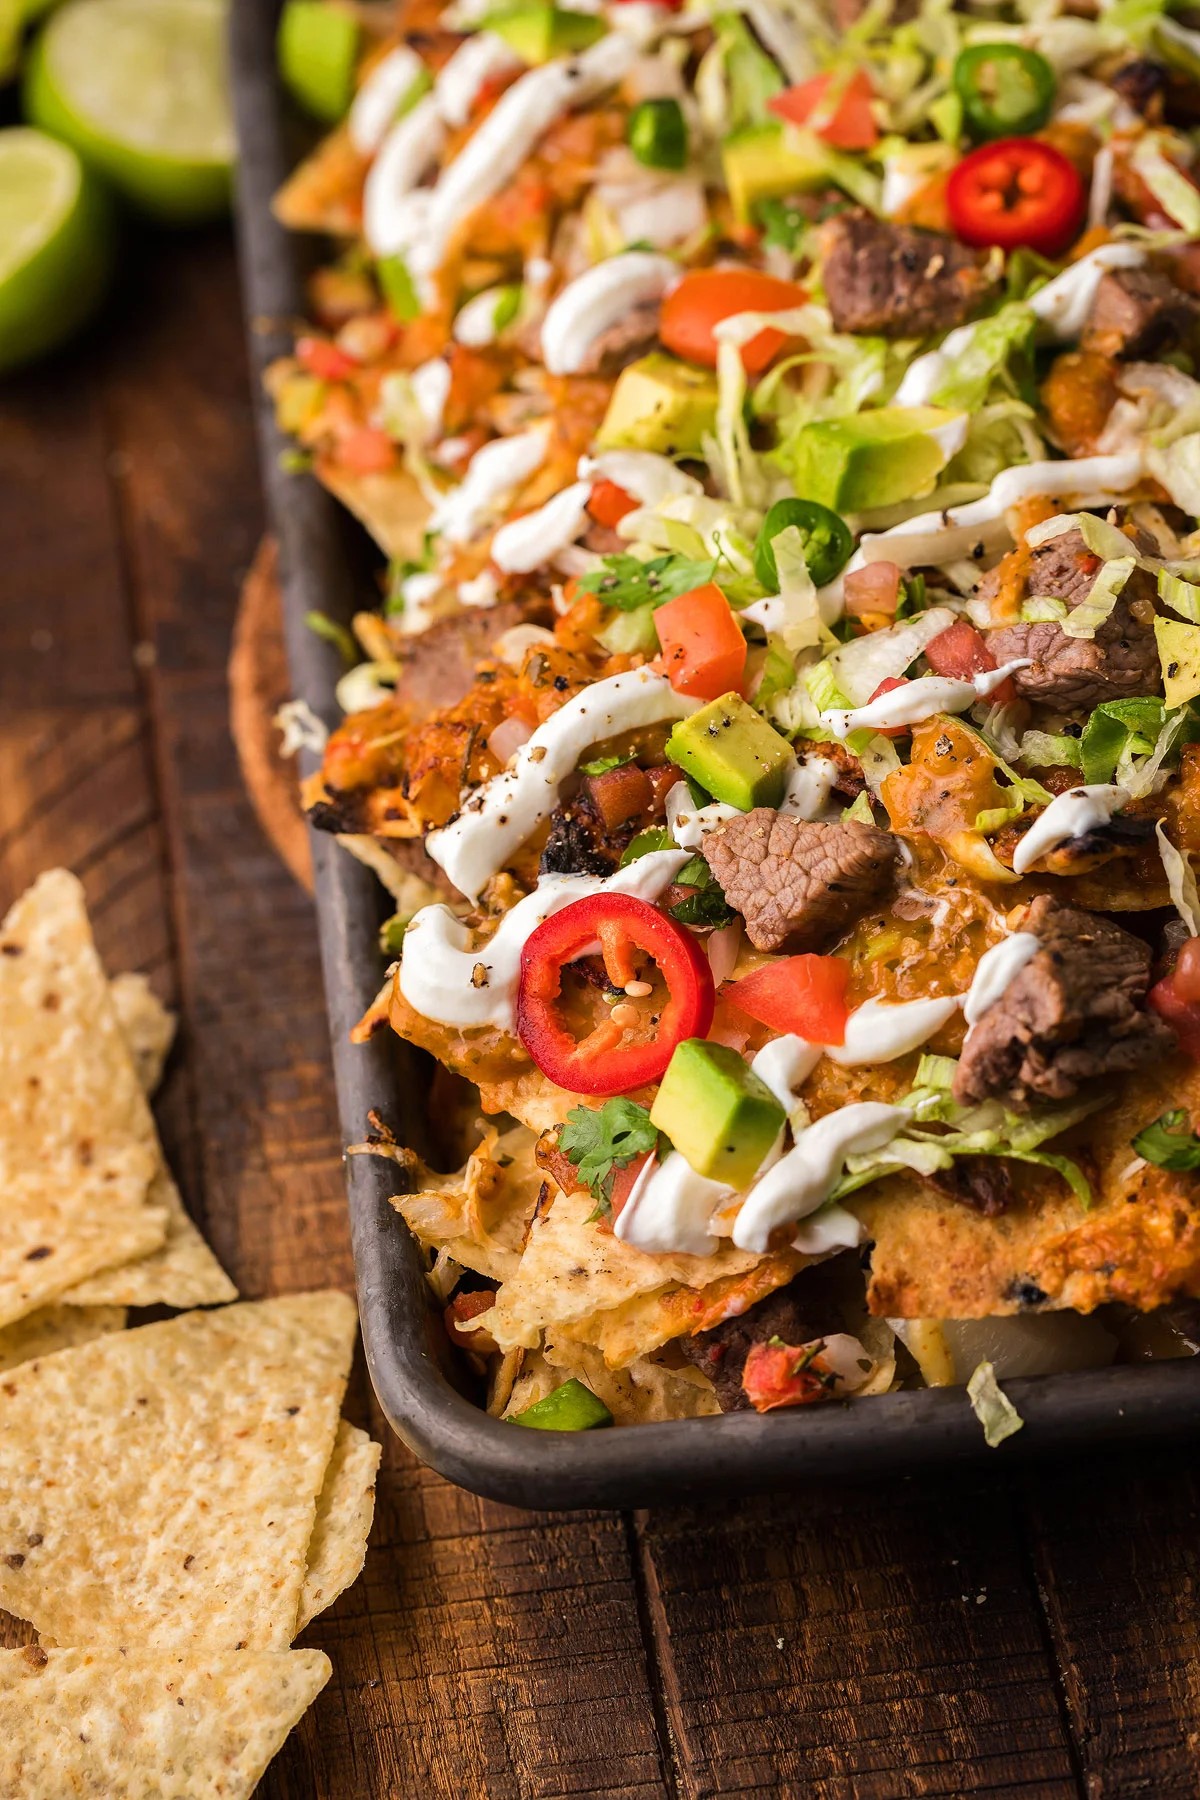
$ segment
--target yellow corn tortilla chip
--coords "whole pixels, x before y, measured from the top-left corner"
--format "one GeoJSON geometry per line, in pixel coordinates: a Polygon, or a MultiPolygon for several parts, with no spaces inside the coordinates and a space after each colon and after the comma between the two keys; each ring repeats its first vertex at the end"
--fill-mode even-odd
{"type": "Polygon", "coordinates": [[[78,1306],[66,1303],[51,1303],[0,1329],[0,1373],[27,1361],[86,1343],[97,1337],[124,1329],[126,1310],[123,1306],[78,1306]]]}
{"type": "Polygon", "coordinates": [[[301,1596],[297,1632],[302,1631],[314,1616],[325,1609],[360,1576],[364,1564],[375,1505],[375,1481],[383,1449],[363,1431],[342,1419],[317,1505],[315,1524],[308,1549],[308,1565],[301,1596]]]}
{"type": "Polygon", "coordinates": [[[419,560],[423,554],[424,536],[431,509],[413,478],[401,469],[363,473],[349,469],[326,455],[317,455],[313,470],[319,480],[360,522],[387,556],[397,560],[419,560]]]}
{"type": "MultiPolygon", "coordinates": [[[[638,1357],[620,1371],[608,1368],[600,1352],[578,1343],[548,1341],[542,1352],[527,1353],[526,1363],[543,1361],[547,1367],[549,1389],[572,1377],[582,1382],[605,1403],[617,1424],[636,1424],[717,1415],[721,1411],[712,1382],[698,1369],[686,1366],[674,1370],[648,1357],[638,1357]]],[[[521,1411],[521,1402],[515,1395],[509,1410],[521,1411]]],[[[541,1395],[531,1393],[526,1406],[541,1395]]]]}
{"type": "Polygon", "coordinates": [[[151,1184],[149,1197],[166,1211],[167,1238],[162,1248],[141,1259],[108,1269],[69,1289],[61,1298],[77,1305],[116,1304],[135,1307],[162,1304],[180,1308],[223,1303],[237,1299],[237,1290],[185,1210],[180,1193],[160,1157],[160,1165],[151,1184]]]}
{"type": "Polygon", "coordinates": [[[164,1244],[166,1211],[147,1197],[159,1161],[153,1124],[121,1034],[92,939],[79,882],[65,870],[45,873],[12,908],[0,929],[0,1194],[0,1326],[19,1318],[95,1272],[147,1254],[164,1244]]]}
{"type": "Polygon", "coordinates": [[[164,1065],[175,1035],[176,1018],[154,994],[146,975],[130,971],[112,978],[109,985],[110,995],[120,1029],[130,1051],[139,1082],[145,1094],[152,1095],[160,1083],[164,1065]]]}
{"type": "Polygon", "coordinates": [[[159,1652],[32,1648],[0,1651],[0,1793],[40,1800],[248,1800],[284,1740],[330,1678],[331,1666],[323,1652],[313,1650],[200,1657],[159,1652]]]}
{"type": "Polygon", "coordinates": [[[869,1302],[872,1313],[887,1317],[964,1319],[1009,1314],[1033,1308],[1090,1310],[1112,1300],[1145,1312],[1182,1295],[1200,1295],[1200,1198],[1194,1177],[1141,1162],[1131,1139],[1168,1108],[1184,1107],[1194,1123],[1200,1116],[1200,1068],[1180,1058],[1125,1083],[1107,1105],[1052,1147],[1075,1156],[1092,1180],[1093,1204],[1086,1209],[1058,1176],[1044,1169],[1015,1168],[1018,1202],[999,1217],[985,1218],[916,1181],[897,1178],[864,1189],[847,1201],[873,1240],[869,1302]]]}
{"type": "Polygon", "coordinates": [[[317,1504],[334,1442],[357,1327],[354,1302],[342,1293],[324,1291],[194,1313],[111,1336],[24,1365],[0,1378],[0,1606],[33,1624],[47,1643],[206,1650],[285,1649],[295,1634],[317,1504]]]}
{"type": "Polygon", "coordinates": [[[489,1130],[462,1170],[451,1176],[437,1176],[421,1170],[422,1191],[393,1197],[392,1203],[423,1246],[448,1253],[456,1262],[490,1279],[505,1281],[515,1274],[545,1176],[532,1159],[537,1134],[519,1126],[500,1137],[495,1130],[489,1130]]]}
{"type": "Polygon", "coordinates": [[[275,196],[271,208],[281,223],[291,230],[324,233],[336,236],[355,236],[361,228],[361,206],[365,161],[354,145],[344,125],[324,137],[314,151],[298,165],[275,196]]]}

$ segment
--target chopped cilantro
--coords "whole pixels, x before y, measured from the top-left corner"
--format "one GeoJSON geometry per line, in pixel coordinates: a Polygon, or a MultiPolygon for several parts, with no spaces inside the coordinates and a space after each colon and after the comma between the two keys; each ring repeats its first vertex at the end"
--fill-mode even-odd
{"type": "Polygon", "coordinates": [[[763,247],[779,247],[793,253],[800,248],[810,223],[801,210],[779,198],[767,198],[758,202],[753,211],[764,232],[763,247]]]}
{"type": "Polygon", "coordinates": [[[636,752],[631,751],[624,754],[604,756],[578,765],[578,772],[590,776],[600,776],[635,760],[636,752]]]}
{"type": "Polygon", "coordinates": [[[614,1170],[625,1167],[641,1154],[658,1150],[659,1133],[651,1123],[648,1110],[625,1098],[613,1098],[596,1110],[580,1106],[570,1112],[559,1134],[559,1147],[576,1168],[580,1177],[605,1212],[610,1207],[614,1170]]]}
{"type": "Polygon", "coordinates": [[[1184,1109],[1176,1109],[1164,1113],[1152,1124],[1137,1134],[1131,1142],[1136,1153],[1147,1161],[1170,1171],[1192,1171],[1200,1169],[1200,1137],[1184,1128],[1187,1121],[1184,1109]]]}
{"type": "Polygon", "coordinates": [[[579,578],[579,590],[595,594],[607,605],[623,611],[631,611],[648,604],[659,605],[712,582],[716,565],[715,560],[693,560],[671,553],[644,562],[626,551],[603,557],[603,567],[579,578]]]}
{"type": "Polygon", "coordinates": [[[712,881],[709,885],[700,886],[668,909],[670,916],[680,923],[691,926],[720,928],[732,922],[735,916],[717,883],[712,881]]]}
{"type": "Polygon", "coordinates": [[[625,848],[620,860],[620,866],[625,867],[648,853],[673,848],[673,841],[668,830],[663,827],[650,827],[638,833],[625,848]]]}

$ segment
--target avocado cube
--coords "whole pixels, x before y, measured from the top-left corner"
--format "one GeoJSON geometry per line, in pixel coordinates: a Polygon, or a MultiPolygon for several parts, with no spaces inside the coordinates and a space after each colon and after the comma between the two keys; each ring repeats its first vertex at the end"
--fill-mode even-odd
{"type": "Polygon", "coordinates": [[[484,16],[475,28],[489,31],[501,37],[522,60],[532,65],[544,64],[555,57],[584,49],[604,35],[606,27],[603,19],[593,14],[562,9],[548,4],[530,3],[501,8],[484,16]]]}
{"type": "Polygon", "coordinates": [[[596,441],[600,450],[627,448],[678,456],[699,456],[705,438],[716,428],[717,380],[709,371],[680,362],[661,352],[654,352],[627,366],[618,379],[596,441]]]}
{"type": "Polygon", "coordinates": [[[511,1418],[511,1422],[524,1427],[543,1430],[565,1430],[576,1431],[600,1428],[613,1424],[613,1418],[608,1408],[592,1391],[575,1378],[571,1378],[542,1398],[511,1418]]]}
{"type": "Polygon", "coordinates": [[[844,514],[891,506],[928,490],[950,457],[938,431],[957,422],[957,415],[934,407],[886,407],[843,418],[810,423],[797,434],[790,453],[791,470],[797,494],[844,514]]]}
{"type": "Polygon", "coordinates": [[[801,190],[829,185],[828,165],[818,155],[808,154],[786,143],[782,125],[769,123],[738,132],[726,140],[721,151],[725,180],[736,216],[742,222],[750,221],[756,204],[764,200],[781,198],[801,190]]]}
{"type": "Polygon", "coordinates": [[[1165,706],[1169,711],[1196,697],[1200,690],[1200,626],[1175,619],[1156,617],[1153,623],[1164,683],[1165,706]]]}
{"type": "Polygon", "coordinates": [[[716,799],[746,812],[758,806],[779,806],[795,764],[795,756],[789,744],[740,696],[732,692],[708,704],[675,726],[666,747],[666,756],[716,799]]]}
{"type": "Polygon", "coordinates": [[[651,1123],[664,1132],[696,1173],[740,1190],[750,1184],[785,1122],[785,1112],[760,1078],[754,1074],[738,1053],[726,1046],[691,1038],[676,1046],[651,1110],[651,1123]]]}

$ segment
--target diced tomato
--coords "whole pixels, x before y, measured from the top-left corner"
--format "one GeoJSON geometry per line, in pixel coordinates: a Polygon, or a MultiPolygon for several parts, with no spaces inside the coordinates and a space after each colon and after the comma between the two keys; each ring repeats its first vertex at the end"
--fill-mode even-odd
{"type": "Polygon", "coordinates": [[[741,691],[747,655],[746,642],[723,592],[713,582],[660,606],[653,617],[663,653],[662,666],[676,692],[704,700],[714,700],[732,691],[741,691]]]}
{"type": "Polygon", "coordinates": [[[616,831],[638,815],[647,811],[652,803],[652,788],[646,773],[633,762],[587,778],[586,784],[589,795],[607,831],[616,831]]]}
{"type": "MultiPolygon", "coordinates": [[[[869,703],[908,684],[907,677],[885,677],[878,685],[869,697],[869,703]]],[[[899,738],[907,735],[912,727],[901,725],[893,727],[878,726],[874,728],[879,735],[891,738],[899,738]]]]}
{"type": "Polygon", "coordinates": [[[1170,977],[1174,993],[1182,1000],[1190,1004],[1200,1004],[1200,938],[1190,938],[1181,948],[1173,971],[1170,977]]]}
{"type": "Polygon", "coordinates": [[[473,1292],[457,1294],[444,1310],[443,1319],[449,1337],[459,1348],[485,1355],[497,1352],[498,1347],[487,1329],[462,1329],[469,1322],[495,1306],[495,1291],[484,1289],[473,1292]]]}
{"type": "Polygon", "coordinates": [[[784,1407],[817,1402],[834,1397],[834,1381],[820,1360],[820,1340],[807,1346],[790,1346],[777,1341],[757,1342],[751,1347],[743,1369],[742,1386],[753,1408],[759,1413],[784,1407]]]}
{"type": "Polygon", "coordinates": [[[652,790],[651,808],[656,815],[663,812],[667,793],[681,778],[679,769],[673,764],[662,764],[645,771],[652,790]]]}
{"type": "MultiPolygon", "coordinates": [[[[967,681],[977,674],[995,669],[997,664],[982,635],[970,621],[961,618],[926,645],[925,656],[932,670],[940,676],[967,681]]],[[[990,698],[994,703],[1007,704],[1015,698],[1015,689],[1011,680],[1007,680],[993,691],[990,698]]]]}
{"type": "Polygon", "coordinates": [[[644,1151],[625,1167],[615,1171],[612,1185],[610,1221],[615,1222],[626,1203],[640,1173],[653,1153],[644,1151]]]}
{"type": "MultiPolygon", "coordinates": [[[[682,279],[664,301],[660,317],[659,337],[666,349],[687,360],[712,368],[717,364],[717,343],[713,328],[724,320],[744,312],[775,312],[800,307],[807,299],[807,291],[795,283],[748,269],[717,269],[693,270],[682,279]]],[[[749,373],[756,374],[767,368],[788,341],[786,334],[774,328],[765,328],[741,348],[742,362],[749,373]]]]}
{"type": "Polygon", "coordinates": [[[608,480],[601,480],[594,485],[587,502],[587,511],[599,524],[614,529],[621,519],[637,508],[638,502],[616,483],[608,480]]]}
{"type": "Polygon", "coordinates": [[[344,380],[353,375],[358,366],[355,361],[336,345],[324,339],[303,335],[296,343],[296,358],[305,370],[323,380],[337,381],[344,380]]]}
{"type": "Polygon", "coordinates": [[[396,461],[396,450],[392,441],[383,430],[371,427],[363,427],[351,432],[339,441],[336,460],[344,467],[361,474],[382,472],[393,467],[396,461]]]}
{"type": "Polygon", "coordinates": [[[842,957],[802,954],[774,961],[722,989],[723,996],[749,1017],[781,1033],[793,1033],[813,1044],[840,1045],[844,1043],[846,1023],[849,1013],[846,997],[851,965],[842,957]]]}
{"type": "MultiPolygon", "coordinates": [[[[1175,975],[1170,975],[1154,985],[1147,996],[1147,1006],[1161,1016],[1176,1034],[1181,1051],[1192,1060],[1200,1062],[1200,1005],[1189,1001],[1175,987],[1175,975]]],[[[1191,989],[1190,971],[1185,977],[1185,989],[1191,989]]]]}
{"type": "Polygon", "coordinates": [[[848,615],[861,618],[873,613],[894,615],[898,605],[902,572],[897,564],[887,561],[875,561],[845,573],[843,584],[845,610],[848,615]]]}
{"type": "Polygon", "coordinates": [[[874,91],[867,73],[858,69],[844,87],[839,98],[834,94],[828,107],[825,103],[836,77],[830,73],[825,73],[783,91],[768,102],[769,110],[786,121],[802,126],[811,126],[819,138],[836,148],[848,151],[868,150],[874,147],[880,135],[873,111],[874,91]]]}

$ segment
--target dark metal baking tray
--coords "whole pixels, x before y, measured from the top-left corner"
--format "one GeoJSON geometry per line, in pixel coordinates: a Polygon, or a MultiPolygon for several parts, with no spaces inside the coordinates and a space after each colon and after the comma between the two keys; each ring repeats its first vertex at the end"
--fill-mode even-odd
{"type": "MultiPolygon", "coordinates": [[[[988,1450],[962,1390],[919,1391],[764,1416],[745,1414],[580,1434],[532,1432],[490,1418],[454,1387],[424,1273],[423,1254],[388,1201],[398,1186],[396,1165],[375,1156],[347,1158],[347,1183],[361,1319],[368,1367],[380,1404],[399,1436],[434,1469],[467,1488],[503,1501],[538,1508],[647,1505],[696,1495],[787,1487],[801,1479],[930,1466],[980,1457],[1011,1461],[1098,1445],[1129,1445],[1195,1431],[1200,1421],[1200,1368],[1190,1359],[1006,1383],[1027,1424],[997,1452],[988,1450]]],[[[238,222],[253,379],[291,346],[290,324],[304,315],[303,278],[314,249],[277,225],[270,201],[294,161],[293,125],[277,82],[273,44],[279,0],[237,0],[230,13],[233,80],[240,149],[238,222]]],[[[384,970],[377,939],[382,907],[376,879],[325,835],[313,834],[318,923],[343,1142],[362,1140],[371,1108],[393,1127],[401,1141],[420,1131],[426,1077],[415,1055],[383,1038],[355,1048],[347,1033],[377,990],[384,970]]],[[[314,607],[342,620],[373,600],[360,531],[309,476],[284,473],[280,459],[286,447],[260,390],[256,401],[264,486],[281,550],[287,645],[295,691],[330,725],[337,719],[333,690],[340,668],[336,654],[303,624],[314,607]]]]}

